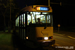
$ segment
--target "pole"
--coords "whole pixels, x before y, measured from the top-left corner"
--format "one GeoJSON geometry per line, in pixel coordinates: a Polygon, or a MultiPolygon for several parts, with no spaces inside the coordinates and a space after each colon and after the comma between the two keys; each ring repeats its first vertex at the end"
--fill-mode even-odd
{"type": "Polygon", "coordinates": [[[11,20],[11,0],[10,1],[10,22],[11,20]]]}
{"type": "Polygon", "coordinates": [[[5,14],[4,16],[4,33],[6,29],[5,18],[5,14]]]}
{"type": "Polygon", "coordinates": [[[50,8],[50,0],[48,0],[48,5],[50,8]]]}
{"type": "Polygon", "coordinates": [[[58,28],[58,34],[59,32],[59,26],[58,28]]]}
{"type": "Polygon", "coordinates": [[[11,0],[10,1],[10,17],[9,28],[9,33],[11,30],[11,0]]]}
{"type": "Polygon", "coordinates": [[[60,24],[58,24],[58,32],[59,34],[59,30],[60,24]]]}

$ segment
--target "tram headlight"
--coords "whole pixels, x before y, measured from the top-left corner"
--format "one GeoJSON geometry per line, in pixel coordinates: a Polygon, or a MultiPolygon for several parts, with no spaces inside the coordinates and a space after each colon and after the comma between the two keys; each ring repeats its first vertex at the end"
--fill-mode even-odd
{"type": "Polygon", "coordinates": [[[48,40],[48,37],[44,37],[44,40],[48,40]]]}
{"type": "Polygon", "coordinates": [[[28,37],[25,38],[28,39],[28,37]]]}

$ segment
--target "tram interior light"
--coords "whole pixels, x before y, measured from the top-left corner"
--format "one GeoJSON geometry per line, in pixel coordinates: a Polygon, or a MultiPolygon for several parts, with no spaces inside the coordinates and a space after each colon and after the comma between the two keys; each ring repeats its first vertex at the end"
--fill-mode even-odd
{"type": "Polygon", "coordinates": [[[42,12],[42,14],[50,14],[47,12],[42,12]]]}
{"type": "Polygon", "coordinates": [[[36,14],[41,14],[41,12],[36,12],[36,14]]]}

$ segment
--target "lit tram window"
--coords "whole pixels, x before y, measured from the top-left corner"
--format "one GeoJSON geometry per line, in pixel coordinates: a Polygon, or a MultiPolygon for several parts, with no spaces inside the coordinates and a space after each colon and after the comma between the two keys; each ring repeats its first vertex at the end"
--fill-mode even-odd
{"type": "Polygon", "coordinates": [[[34,12],[37,14],[41,14],[41,12],[34,12]]]}
{"type": "Polygon", "coordinates": [[[50,14],[47,12],[42,12],[42,14],[50,14]]]}

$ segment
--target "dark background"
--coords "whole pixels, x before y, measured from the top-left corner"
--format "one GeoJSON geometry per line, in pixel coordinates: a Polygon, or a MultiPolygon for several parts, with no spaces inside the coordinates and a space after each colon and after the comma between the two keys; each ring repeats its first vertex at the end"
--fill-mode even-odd
{"type": "MultiPolygon", "coordinates": [[[[61,27],[69,27],[69,26],[75,26],[74,22],[75,20],[74,19],[75,19],[74,15],[75,16],[74,10],[75,11],[75,8],[74,8],[75,7],[75,4],[73,0],[50,0],[50,2],[54,2],[54,3],[60,3],[61,1],[62,5],[60,6],[60,4],[50,4],[53,9],[53,21],[54,21],[54,26],[56,26],[57,27],[57,24],[60,24],[61,25],[61,27]]],[[[20,0],[16,0],[16,2],[19,5],[20,8],[23,8],[24,7],[24,5],[28,5],[29,6],[29,5],[38,4],[38,5],[48,5],[48,0],[33,0],[31,1],[31,0],[28,0],[26,1],[26,0],[23,0],[23,2],[20,2],[20,0]],[[19,4],[19,3],[22,3],[22,4],[19,4]]],[[[22,1],[22,0],[21,0],[22,1]]]]}
{"type": "MultiPolygon", "coordinates": [[[[75,7],[75,4],[73,0],[50,0],[50,2],[54,2],[54,3],[60,3],[61,1],[62,5],[60,6],[60,4],[50,4],[53,9],[53,21],[54,21],[54,26],[57,26],[57,24],[60,24],[63,27],[75,26],[74,22],[75,20],[74,19],[75,19],[74,15],[75,16],[74,10],[75,11],[75,8],[74,7],[75,7]]],[[[38,5],[48,5],[48,0],[33,0],[31,1],[31,0],[27,0],[27,1],[26,0],[23,0],[23,2],[20,2],[20,0],[16,0],[17,1],[17,3],[19,5],[20,8],[23,8],[25,5],[28,5],[29,6],[29,5],[38,4],[38,5]],[[22,4],[19,4],[19,3],[22,3],[22,4]]],[[[21,0],[22,1],[22,0],[21,0]]]]}
{"type": "MultiPolygon", "coordinates": [[[[51,5],[50,3],[50,5],[53,9],[53,26],[56,27],[57,27],[58,24],[60,24],[62,28],[68,27],[72,27],[73,28],[74,27],[75,29],[75,4],[74,0],[50,0],[51,5]],[[63,5],[60,5],[60,1],[62,4],[63,5]],[[54,3],[58,3],[59,4],[54,4],[54,3]],[[52,3],[53,3],[53,4],[52,5],[52,3]]],[[[13,9],[15,10],[11,12],[11,20],[13,21],[15,17],[16,13],[20,12],[18,11],[20,10],[26,6],[27,4],[27,6],[34,5],[48,5],[48,0],[13,0],[13,2],[16,6],[16,7],[20,9],[13,9]]],[[[6,27],[8,27],[8,23],[10,20],[10,13],[4,15],[7,17],[5,19],[6,27]],[[9,17],[8,18],[8,16],[9,16],[9,17]]],[[[1,24],[0,23],[1,27],[4,27],[4,18],[2,14],[2,12],[0,12],[1,14],[0,15],[1,19],[0,17],[0,22],[1,24]]],[[[10,9],[8,9],[8,12],[10,12],[10,9]]],[[[2,11],[3,11],[6,9],[4,8],[2,11]]],[[[4,0],[3,3],[5,2],[4,0]]],[[[13,7],[12,6],[12,8],[13,8],[13,7]]],[[[12,9],[11,8],[11,10],[12,10],[12,9]]]]}

